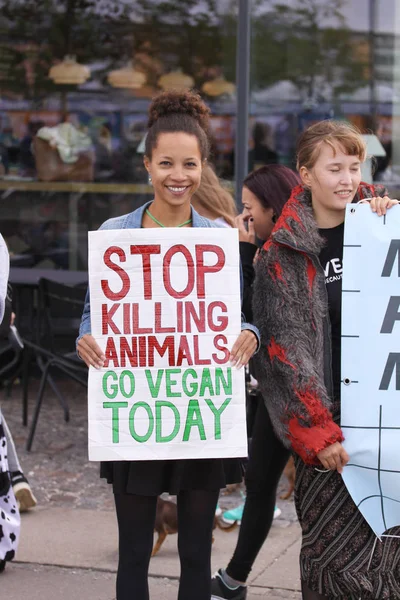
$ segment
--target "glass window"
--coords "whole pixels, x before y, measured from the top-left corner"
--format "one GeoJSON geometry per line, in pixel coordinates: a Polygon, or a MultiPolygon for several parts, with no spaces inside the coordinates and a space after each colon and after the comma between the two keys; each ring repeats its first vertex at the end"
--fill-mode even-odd
{"type": "Polygon", "coordinates": [[[394,0],[271,0],[256,0],[252,8],[251,95],[251,116],[250,147],[254,166],[268,162],[278,162],[294,167],[296,138],[302,130],[314,121],[327,118],[347,119],[361,128],[362,132],[376,135],[379,142],[376,151],[376,168],[373,176],[367,169],[363,177],[385,181],[395,197],[400,183],[400,140],[399,101],[400,97],[399,68],[400,3],[394,0]]]}
{"type": "Polygon", "coordinates": [[[129,212],[153,196],[143,164],[143,146],[149,101],[157,91],[171,87],[193,87],[199,90],[212,109],[212,134],[213,158],[219,175],[227,179],[234,178],[233,157],[235,105],[235,60],[238,0],[0,0],[0,194],[2,205],[0,228],[9,245],[14,266],[35,266],[55,268],[87,269],[87,230],[96,228],[108,218],[129,212]]]}

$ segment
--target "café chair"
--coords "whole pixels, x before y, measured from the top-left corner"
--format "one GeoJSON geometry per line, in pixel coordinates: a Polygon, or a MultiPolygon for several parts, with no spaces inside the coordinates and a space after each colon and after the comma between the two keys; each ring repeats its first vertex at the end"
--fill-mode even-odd
{"type": "Polygon", "coordinates": [[[64,375],[87,387],[87,368],[84,362],[80,360],[75,351],[75,342],[83,309],[86,292],[86,287],[72,287],[46,279],[40,279],[38,289],[38,301],[36,335],[36,343],[32,345],[36,355],[36,360],[42,372],[39,388],[26,448],[29,452],[31,449],[38,421],[47,382],[50,383],[64,411],[64,421],[69,422],[69,408],[68,403],[60,388],[59,383],[51,376],[56,370],[60,371],[64,375]]]}

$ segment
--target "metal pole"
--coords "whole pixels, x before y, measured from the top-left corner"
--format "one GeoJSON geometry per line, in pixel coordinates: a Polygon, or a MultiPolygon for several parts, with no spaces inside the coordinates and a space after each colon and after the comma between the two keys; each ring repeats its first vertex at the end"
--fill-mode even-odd
{"type": "Polygon", "coordinates": [[[240,207],[242,184],[244,179],[248,172],[248,124],[249,102],[250,44],[250,0],[239,0],[237,32],[236,65],[237,98],[236,107],[236,122],[235,155],[235,196],[236,204],[240,207]]]}
{"type": "Polygon", "coordinates": [[[377,9],[376,0],[369,0],[369,37],[370,67],[370,99],[371,121],[370,126],[374,134],[376,133],[377,125],[377,103],[376,80],[377,73],[376,70],[376,53],[375,40],[377,25],[377,9]]]}

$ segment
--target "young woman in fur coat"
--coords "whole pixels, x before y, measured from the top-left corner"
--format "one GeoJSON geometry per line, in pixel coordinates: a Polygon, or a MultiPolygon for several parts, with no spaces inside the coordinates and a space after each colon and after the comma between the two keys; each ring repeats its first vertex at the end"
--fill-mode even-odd
{"type": "MultiPolygon", "coordinates": [[[[302,134],[298,146],[298,169],[303,185],[295,188],[257,262],[253,296],[254,323],[260,328],[262,343],[257,359],[257,378],[277,435],[295,453],[296,471],[295,503],[303,537],[300,561],[303,599],[379,600],[400,598],[400,540],[386,538],[374,547],[375,535],[352,500],[342,480],[341,473],[349,458],[342,444],[344,438],[340,425],[341,282],[345,209],[348,203],[368,199],[372,210],[380,216],[397,201],[388,199],[385,188],[362,183],[360,169],[366,155],[365,143],[359,132],[348,123],[324,121],[312,126],[302,134]]],[[[400,526],[391,533],[400,536],[400,526]]]]}

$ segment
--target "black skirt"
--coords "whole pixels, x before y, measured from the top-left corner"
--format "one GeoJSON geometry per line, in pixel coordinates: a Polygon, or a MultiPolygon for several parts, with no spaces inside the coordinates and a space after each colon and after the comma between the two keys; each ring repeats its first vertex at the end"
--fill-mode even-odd
{"type": "Polygon", "coordinates": [[[242,466],[242,459],[201,459],[157,461],[118,461],[102,462],[100,466],[100,476],[106,479],[108,483],[113,485],[113,494],[133,494],[150,496],[159,495],[165,492],[175,495],[184,490],[202,490],[209,491],[224,488],[227,484],[238,483],[242,480],[243,471],[242,466]]]}

